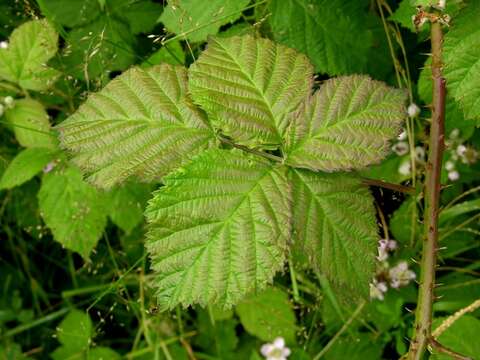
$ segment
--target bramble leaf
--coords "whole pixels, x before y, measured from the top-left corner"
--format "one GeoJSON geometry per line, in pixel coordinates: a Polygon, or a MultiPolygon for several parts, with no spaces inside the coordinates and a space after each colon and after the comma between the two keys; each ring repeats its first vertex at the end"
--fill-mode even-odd
{"type": "Polygon", "coordinates": [[[249,4],[250,0],[211,0],[207,1],[189,0],[181,0],[177,1],[170,1],[161,16],[159,21],[163,23],[168,30],[178,35],[182,35],[182,39],[187,39],[193,42],[203,41],[207,39],[208,35],[215,35],[222,25],[232,22],[239,18],[244,8],[249,4]]]}
{"type": "Polygon", "coordinates": [[[374,256],[378,237],[373,199],[368,190],[358,178],[349,176],[345,174],[328,174],[316,173],[306,170],[292,169],[289,174],[293,189],[293,243],[297,249],[308,256],[312,266],[327,276],[332,283],[342,288],[355,290],[355,293],[367,296],[369,283],[374,275],[374,256]]]}
{"type": "Polygon", "coordinates": [[[373,45],[373,33],[365,25],[366,19],[364,8],[369,4],[364,1],[347,2],[343,0],[272,0],[269,5],[271,13],[269,19],[275,40],[283,44],[290,46],[307,55],[314,63],[316,71],[333,75],[345,74],[366,71],[368,55],[373,45]]]}
{"type": "Polygon", "coordinates": [[[272,279],[275,273],[282,268],[288,239],[290,235],[290,197],[285,168],[271,165],[267,162],[250,157],[237,150],[209,150],[196,157],[183,168],[164,178],[165,186],[155,192],[146,212],[149,229],[146,246],[149,251],[155,276],[153,282],[156,287],[159,304],[164,308],[172,308],[179,304],[187,305],[195,303],[206,304],[217,303],[223,307],[230,307],[248,293],[262,290],[272,279]]]}
{"type": "Polygon", "coordinates": [[[87,258],[101,236],[106,224],[106,216],[103,201],[96,189],[83,181],[80,171],[74,167],[48,173],[44,176],[38,196],[40,210],[45,223],[51,230],[55,239],[68,249],[78,252],[83,258],[87,258]]]}
{"type": "Polygon", "coordinates": [[[0,49],[0,78],[17,84],[24,89],[40,91],[48,88],[56,79],[59,74],[57,70],[47,67],[46,63],[54,56],[57,51],[57,47],[58,35],[50,24],[45,20],[35,20],[23,24],[14,30],[11,35],[8,48],[4,49],[0,49]]]}
{"type": "Polygon", "coordinates": [[[186,69],[163,64],[146,69],[134,68],[117,77],[100,92],[92,95],[72,116],[58,126],[62,146],[73,152],[73,162],[89,174],[88,180],[96,186],[108,188],[133,176],[145,182],[159,181],[161,177],[184,163],[190,157],[205,149],[212,143],[213,135],[202,112],[193,105],[186,92],[186,69]]]}
{"type": "Polygon", "coordinates": [[[445,36],[444,43],[444,75],[447,81],[447,87],[449,91],[459,103],[467,119],[474,119],[480,117],[480,28],[478,25],[478,20],[480,16],[480,2],[476,1],[472,1],[452,22],[451,28],[445,36]]]}
{"type": "Polygon", "coordinates": [[[381,82],[375,81],[366,76],[354,75],[327,80],[295,116],[287,134],[286,163],[292,166],[324,171],[329,172],[343,170],[359,169],[378,162],[386,156],[389,150],[389,140],[395,137],[398,133],[402,122],[406,116],[405,103],[406,93],[400,90],[391,88],[381,82]]]}
{"type": "Polygon", "coordinates": [[[189,70],[189,88],[195,103],[199,104],[207,112],[212,123],[238,143],[248,145],[271,145],[278,147],[288,124],[287,114],[296,109],[301,101],[309,95],[313,80],[313,69],[307,58],[293,50],[265,39],[258,39],[248,36],[225,38],[212,38],[207,48],[189,70]]]}

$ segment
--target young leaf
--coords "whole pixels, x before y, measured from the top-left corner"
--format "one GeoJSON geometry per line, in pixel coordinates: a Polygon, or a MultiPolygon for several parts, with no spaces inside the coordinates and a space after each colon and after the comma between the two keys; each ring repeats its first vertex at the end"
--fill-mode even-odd
{"type": "Polygon", "coordinates": [[[57,51],[57,47],[58,35],[50,24],[45,20],[35,20],[26,23],[15,29],[11,34],[8,48],[4,49],[0,49],[0,79],[4,79],[15,83],[25,89],[40,91],[48,88],[55,80],[59,72],[44,65],[54,56],[57,51]]]}
{"type": "Polygon", "coordinates": [[[290,176],[293,188],[293,230],[295,246],[308,255],[311,263],[315,268],[323,273],[335,284],[343,288],[352,289],[358,294],[368,295],[368,285],[372,278],[374,271],[374,256],[378,236],[372,197],[366,187],[362,185],[360,179],[342,174],[324,174],[303,170],[291,169],[290,176]]]}
{"type": "Polygon", "coordinates": [[[80,171],[74,167],[48,173],[44,176],[38,196],[40,210],[45,223],[51,230],[55,239],[68,249],[78,252],[82,257],[87,258],[101,236],[106,224],[106,216],[103,201],[96,189],[84,182],[80,171]]]}
{"type": "Polygon", "coordinates": [[[185,167],[164,178],[165,186],[156,192],[146,211],[149,228],[147,246],[155,273],[154,283],[157,288],[157,294],[160,305],[164,308],[172,308],[179,304],[187,305],[195,303],[206,304],[216,303],[226,308],[236,303],[249,292],[262,290],[272,279],[274,274],[283,267],[287,242],[290,235],[290,196],[284,167],[273,166],[264,161],[251,158],[239,151],[209,150],[196,157],[185,167]]]}
{"type": "Polygon", "coordinates": [[[7,110],[5,114],[7,122],[10,124],[12,129],[19,144],[25,147],[31,147],[56,148],[57,144],[57,140],[51,130],[48,114],[42,104],[36,100],[25,98],[26,99],[15,100],[13,108],[7,110]]]}
{"type": "Polygon", "coordinates": [[[288,46],[292,47],[305,54],[311,59],[315,66],[316,71],[333,75],[345,74],[366,71],[368,55],[373,45],[373,35],[366,25],[365,7],[369,5],[367,1],[321,0],[314,1],[306,0],[272,0],[269,5],[271,12],[269,19],[275,40],[288,46]]]}
{"type": "Polygon", "coordinates": [[[203,113],[193,105],[186,92],[186,69],[163,64],[146,69],[133,68],[116,78],[100,92],[92,95],[79,109],[75,114],[59,125],[61,144],[73,153],[73,162],[90,175],[88,180],[97,186],[108,188],[133,176],[143,181],[159,181],[162,176],[181,165],[190,157],[212,145],[213,135],[203,113]]]}
{"type": "Polygon", "coordinates": [[[203,41],[207,39],[208,35],[215,35],[221,26],[234,21],[240,17],[243,10],[249,3],[249,0],[211,0],[207,1],[199,0],[179,0],[181,1],[169,2],[161,16],[159,21],[163,23],[168,30],[176,34],[183,35],[182,38],[187,39],[193,42],[203,41]]]}
{"type": "Polygon", "coordinates": [[[0,180],[0,189],[9,189],[22,184],[34,177],[39,172],[54,158],[55,152],[50,149],[40,148],[30,148],[22,151],[13,159],[3,174],[0,180]]]}
{"type": "Polygon", "coordinates": [[[264,341],[271,341],[278,337],[282,337],[289,343],[295,342],[296,325],[296,321],[292,306],[286,293],[276,288],[270,288],[254,296],[249,297],[237,305],[236,311],[244,328],[251,334],[264,341]]]}
{"type": "Polygon", "coordinates": [[[249,145],[279,145],[288,124],[287,114],[296,109],[301,101],[309,95],[312,84],[313,69],[307,58],[293,50],[264,39],[256,39],[251,36],[225,38],[212,38],[207,48],[189,69],[189,86],[194,101],[205,109],[214,125],[222,130],[224,134],[230,136],[238,143],[249,145]]]}
{"type": "Polygon", "coordinates": [[[378,162],[386,156],[389,150],[389,140],[393,138],[398,134],[400,126],[406,115],[405,105],[406,95],[403,91],[391,88],[380,82],[372,80],[367,76],[354,75],[341,77],[326,81],[310,100],[304,103],[303,107],[295,117],[287,135],[287,165],[329,172],[341,170],[359,169],[378,162]]]}
{"type": "Polygon", "coordinates": [[[476,1],[471,1],[468,5],[453,22],[451,28],[445,36],[444,45],[444,75],[447,81],[447,86],[449,91],[460,104],[467,119],[474,119],[480,117],[480,29],[478,20],[480,17],[480,2],[476,1]]]}

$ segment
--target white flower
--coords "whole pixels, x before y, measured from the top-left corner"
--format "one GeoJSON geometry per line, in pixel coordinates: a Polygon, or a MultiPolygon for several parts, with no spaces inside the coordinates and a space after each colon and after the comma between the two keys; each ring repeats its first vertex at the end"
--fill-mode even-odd
{"type": "Polygon", "coordinates": [[[459,145],[458,145],[456,149],[456,153],[460,156],[463,156],[467,150],[467,147],[465,145],[461,144],[459,145]]]}
{"type": "Polygon", "coordinates": [[[12,96],[6,96],[4,99],[4,104],[5,104],[7,108],[9,108],[13,107],[14,100],[12,96]]]}
{"type": "Polygon", "coordinates": [[[450,139],[454,139],[458,138],[458,137],[460,133],[459,129],[456,128],[454,129],[450,132],[450,136],[449,134],[450,139]]]}
{"type": "Polygon", "coordinates": [[[43,169],[43,172],[46,173],[47,173],[53,170],[56,164],[55,161],[51,161],[53,162],[49,162],[43,169]]]}
{"type": "Polygon", "coordinates": [[[373,299],[384,300],[384,293],[386,293],[388,289],[387,284],[384,282],[378,282],[375,278],[371,284],[370,282],[370,298],[373,299]]]}
{"type": "Polygon", "coordinates": [[[451,161],[447,161],[445,164],[445,168],[447,171],[451,171],[455,169],[455,163],[451,161]]]}
{"type": "Polygon", "coordinates": [[[8,41],[0,41],[0,49],[7,49],[9,45],[8,41]]]}
{"type": "Polygon", "coordinates": [[[399,263],[394,267],[390,268],[389,272],[390,284],[391,288],[397,288],[408,285],[410,281],[416,278],[416,274],[411,270],[409,270],[407,262],[403,261],[399,263]]]}
{"type": "Polygon", "coordinates": [[[406,130],[402,129],[404,130],[399,134],[397,138],[399,141],[403,141],[407,139],[407,134],[406,130]]]}
{"type": "Polygon", "coordinates": [[[438,0],[437,8],[441,9],[441,10],[445,9],[446,4],[446,0],[438,0]]]}
{"type": "Polygon", "coordinates": [[[400,165],[398,170],[401,175],[407,176],[411,174],[411,165],[409,160],[407,160],[400,165]]]}
{"type": "Polygon", "coordinates": [[[268,360],[286,360],[288,356],[289,356],[291,352],[289,348],[285,346],[285,341],[282,337],[278,337],[271,343],[263,344],[260,350],[261,354],[268,360]]]}
{"type": "Polygon", "coordinates": [[[448,179],[451,181],[457,181],[460,177],[460,175],[458,171],[454,170],[448,172],[448,179]]]}
{"type": "Polygon", "coordinates": [[[416,147],[415,148],[415,157],[416,161],[421,163],[425,162],[425,151],[423,147],[419,146],[418,146],[416,147]]]}
{"type": "Polygon", "coordinates": [[[405,142],[401,141],[392,146],[392,149],[397,155],[402,156],[408,153],[409,149],[408,144],[405,142]]]}
{"type": "Polygon", "coordinates": [[[416,117],[418,116],[420,112],[420,108],[415,103],[411,103],[408,107],[407,110],[408,116],[412,118],[416,117]]]}
{"type": "Polygon", "coordinates": [[[394,240],[381,239],[380,241],[379,239],[377,250],[378,248],[378,253],[377,260],[382,262],[387,260],[389,255],[388,254],[389,251],[394,251],[397,247],[397,242],[394,240]]]}

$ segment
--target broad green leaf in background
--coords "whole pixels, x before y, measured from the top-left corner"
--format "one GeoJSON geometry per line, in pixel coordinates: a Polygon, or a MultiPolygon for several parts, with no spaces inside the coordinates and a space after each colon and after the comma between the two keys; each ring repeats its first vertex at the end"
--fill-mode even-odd
{"type": "Polygon", "coordinates": [[[89,360],[119,360],[123,358],[116,352],[110,348],[106,347],[95,347],[88,350],[86,359],[89,360]]]}
{"type": "Polygon", "coordinates": [[[410,197],[404,201],[400,207],[394,212],[390,220],[390,230],[393,236],[393,238],[403,245],[412,244],[415,239],[418,238],[422,231],[422,227],[418,220],[417,214],[420,212],[416,208],[416,202],[414,198],[410,197]],[[414,234],[416,238],[413,238],[414,234]]]}
{"type": "Polygon", "coordinates": [[[372,164],[377,163],[385,157],[390,150],[389,141],[399,133],[400,127],[406,116],[405,104],[406,93],[400,90],[388,87],[383,83],[371,79],[367,76],[356,75],[336,78],[326,81],[310,100],[304,103],[303,107],[295,117],[287,135],[286,163],[293,166],[330,172],[340,170],[360,169],[372,164]]]}
{"type": "Polygon", "coordinates": [[[207,39],[208,35],[215,35],[222,25],[232,22],[239,18],[244,8],[249,4],[250,0],[212,0],[206,1],[200,0],[174,0],[168,2],[167,6],[159,19],[165,26],[168,31],[179,35],[183,35],[181,39],[187,39],[193,42],[203,41],[207,39]]]}
{"type": "Polygon", "coordinates": [[[179,304],[187,305],[197,303],[204,305],[216,303],[223,307],[230,307],[250,292],[262,290],[272,280],[275,273],[282,268],[287,244],[290,234],[290,197],[285,168],[272,165],[264,161],[252,158],[237,150],[209,150],[194,158],[189,164],[164,178],[165,186],[156,191],[146,210],[149,231],[146,244],[155,274],[152,282],[156,287],[159,304],[164,308],[172,308],[179,304]]]}
{"type": "Polygon", "coordinates": [[[143,181],[159,181],[161,177],[181,165],[190,157],[212,145],[213,134],[203,113],[194,106],[186,92],[187,81],[185,69],[164,64],[146,69],[134,68],[122,74],[108,84],[101,92],[94,94],[69,118],[58,126],[62,146],[73,153],[73,162],[89,174],[88,180],[97,186],[108,188],[133,176],[143,181]]]}
{"type": "Polygon", "coordinates": [[[296,321],[292,306],[287,294],[279,289],[274,288],[270,288],[254,296],[249,297],[237,305],[236,310],[242,324],[246,331],[264,341],[271,341],[278,337],[283,337],[287,343],[295,343],[296,321]]]}
{"type": "Polygon", "coordinates": [[[468,7],[463,10],[460,15],[453,19],[450,29],[445,36],[444,43],[443,57],[444,67],[444,75],[447,81],[447,89],[459,103],[467,119],[478,119],[480,116],[480,29],[479,25],[480,11],[480,1],[471,1],[468,7]]]}
{"type": "Polygon", "coordinates": [[[54,135],[51,131],[51,126],[49,121],[49,117],[45,109],[41,103],[35,100],[27,98],[15,100],[13,108],[7,110],[5,115],[7,120],[15,134],[16,139],[21,146],[28,147],[56,148],[57,141],[54,135]]]}
{"type": "Polygon", "coordinates": [[[367,188],[362,184],[360,179],[343,174],[325,174],[295,169],[290,171],[290,178],[293,188],[293,245],[307,255],[313,267],[327,276],[331,282],[339,287],[347,289],[353,289],[355,294],[360,294],[366,297],[368,293],[368,286],[374,273],[374,255],[378,238],[373,199],[367,188]]]}
{"type": "MultiPolygon", "coordinates": [[[[470,315],[464,315],[457,320],[436,339],[443,345],[450,349],[453,349],[457,352],[472,359],[476,359],[480,358],[480,342],[476,340],[480,331],[480,320],[470,315]]],[[[450,360],[452,357],[445,355],[433,352],[432,359],[437,360],[450,360]]],[[[443,319],[435,319],[433,326],[434,329],[441,324],[443,319]]]]}
{"type": "Polygon", "coordinates": [[[145,184],[127,183],[127,184],[114,188],[108,195],[108,214],[109,216],[115,224],[128,234],[140,223],[142,223],[144,210],[147,201],[150,197],[151,191],[151,187],[145,184]]]}
{"type": "Polygon", "coordinates": [[[381,341],[375,339],[373,335],[366,333],[357,333],[350,337],[345,336],[338,339],[325,355],[325,360],[337,360],[344,359],[353,360],[382,359],[383,345],[381,341]]]}
{"type": "Polygon", "coordinates": [[[38,3],[42,12],[53,22],[69,27],[76,27],[87,23],[93,20],[100,12],[100,8],[98,0],[38,0],[38,3]]]}
{"type": "Polygon", "coordinates": [[[194,101],[206,110],[213,125],[221,129],[224,134],[233,137],[237,143],[255,146],[260,145],[280,145],[289,120],[288,114],[297,108],[301,101],[309,95],[313,80],[313,69],[307,58],[293,50],[264,39],[256,39],[251,36],[225,38],[212,38],[207,48],[189,70],[189,86],[194,101]]]}
{"type": "Polygon", "coordinates": [[[185,65],[185,53],[181,45],[180,41],[173,41],[166,44],[154,53],[145,61],[141,65],[142,68],[146,68],[164,63],[175,65],[185,65]]]}
{"type": "Polygon", "coordinates": [[[133,34],[146,33],[150,31],[155,27],[158,18],[162,12],[162,8],[161,4],[153,2],[150,0],[108,0],[107,4],[113,13],[118,17],[126,20],[133,34]]]}
{"type": "Polygon", "coordinates": [[[78,252],[83,258],[87,258],[101,236],[106,224],[105,205],[103,199],[95,188],[83,181],[81,173],[78,169],[72,167],[61,169],[45,174],[38,195],[40,210],[45,223],[51,230],[55,239],[68,249],[78,252]]]}
{"type": "Polygon", "coordinates": [[[317,72],[326,73],[333,75],[346,74],[365,71],[367,67],[368,55],[371,51],[374,43],[372,31],[366,26],[365,10],[368,6],[368,1],[320,0],[273,0],[269,3],[271,14],[269,21],[273,31],[273,35],[276,41],[294,48],[308,56],[314,64],[317,72]]]}
{"type": "Polygon", "coordinates": [[[29,148],[20,152],[11,162],[0,179],[0,189],[9,189],[20,185],[34,177],[38,173],[50,162],[54,159],[56,152],[50,149],[40,148],[29,148]]]}
{"type": "Polygon", "coordinates": [[[63,347],[67,348],[72,351],[85,351],[90,345],[91,338],[93,335],[93,327],[92,322],[88,314],[80,310],[74,309],[73,308],[57,327],[57,338],[63,347]]]}
{"type": "Polygon", "coordinates": [[[57,51],[57,47],[58,35],[50,24],[45,20],[35,20],[26,23],[15,29],[10,36],[8,49],[0,49],[0,78],[15,83],[24,89],[40,91],[48,88],[56,79],[58,75],[58,71],[48,67],[46,63],[54,56],[57,51]]]}

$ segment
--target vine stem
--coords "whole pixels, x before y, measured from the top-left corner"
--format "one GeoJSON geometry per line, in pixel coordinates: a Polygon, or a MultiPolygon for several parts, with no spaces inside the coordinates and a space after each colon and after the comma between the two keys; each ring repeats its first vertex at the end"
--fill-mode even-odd
{"type": "Polygon", "coordinates": [[[415,316],[414,334],[407,357],[408,360],[420,360],[430,342],[432,321],[432,307],[434,299],[435,275],[438,241],[438,226],[439,202],[441,186],[440,178],[444,145],[445,90],[445,80],[442,76],[442,50],[443,34],[440,22],[436,21],[431,24],[432,72],[433,89],[432,96],[432,118],[431,122],[428,161],[426,166],[425,197],[424,236],[421,264],[420,284],[418,298],[418,303],[415,316]]]}

